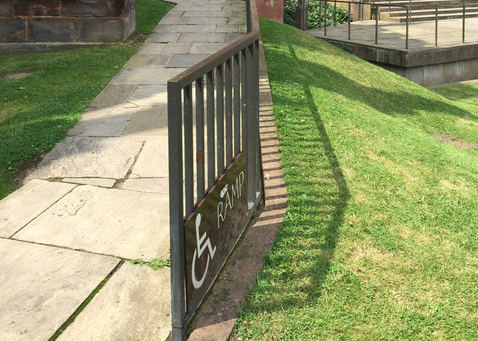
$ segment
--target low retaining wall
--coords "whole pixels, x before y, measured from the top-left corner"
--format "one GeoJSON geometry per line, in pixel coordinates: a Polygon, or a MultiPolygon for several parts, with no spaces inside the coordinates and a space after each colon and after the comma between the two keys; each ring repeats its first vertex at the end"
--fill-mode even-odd
{"type": "Polygon", "coordinates": [[[471,80],[478,79],[478,44],[469,44],[440,48],[426,48],[419,50],[413,50],[409,51],[402,49],[394,49],[334,39],[325,38],[321,38],[352,54],[382,67],[414,82],[420,85],[430,87],[471,80]]]}
{"type": "Polygon", "coordinates": [[[0,43],[44,43],[48,42],[73,43],[105,43],[123,41],[136,29],[136,0],[0,0],[0,43]]]}

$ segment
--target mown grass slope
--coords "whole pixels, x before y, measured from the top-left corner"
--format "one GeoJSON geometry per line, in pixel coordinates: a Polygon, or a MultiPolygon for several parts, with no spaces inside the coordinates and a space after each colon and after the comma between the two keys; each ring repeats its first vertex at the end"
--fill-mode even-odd
{"type": "Polygon", "coordinates": [[[438,140],[443,138],[472,146],[478,143],[478,87],[472,84],[430,91],[292,28],[263,19],[261,26],[280,140],[282,164],[289,198],[284,224],[242,311],[234,333],[240,340],[477,340],[478,333],[478,150],[461,148],[438,140]]]}

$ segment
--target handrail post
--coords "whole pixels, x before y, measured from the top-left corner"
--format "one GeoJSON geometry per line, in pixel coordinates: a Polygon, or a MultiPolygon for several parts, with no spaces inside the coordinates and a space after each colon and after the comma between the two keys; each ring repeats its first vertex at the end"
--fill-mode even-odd
{"type": "Polygon", "coordinates": [[[466,12],[465,8],[465,4],[463,1],[463,17],[462,34],[462,42],[464,45],[465,41],[465,10],[466,12]]]}
{"type": "Polygon", "coordinates": [[[327,5],[327,0],[325,1],[324,14],[324,36],[328,35],[327,34],[327,9],[328,3],[327,5]]]}
{"type": "Polygon", "coordinates": [[[348,40],[352,39],[351,38],[351,2],[348,2],[348,40]]]}
{"type": "Polygon", "coordinates": [[[378,5],[375,5],[375,45],[379,44],[378,43],[378,5]]]}
{"type": "MultiPolygon", "coordinates": [[[[170,158],[169,165],[170,235],[171,273],[172,335],[172,341],[184,341],[186,334],[184,323],[185,313],[184,309],[185,305],[184,274],[183,270],[185,265],[184,252],[184,235],[183,212],[183,170],[182,157],[170,158]]],[[[181,91],[176,83],[168,82],[168,149],[169,155],[177,155],[182,156],[182,122],[181,91]]]]}
{"type": "Polygon", "coordinates": [[[438,5],[435,5],[435,46],[437,46],[438,40],[438,5]]]}
{"type": "Polygon", "coordinates": [[[405,49],[408,50],[409,48],[409,28],[410,6],[407,6],[406,26],[406,36],[405,49]]]}

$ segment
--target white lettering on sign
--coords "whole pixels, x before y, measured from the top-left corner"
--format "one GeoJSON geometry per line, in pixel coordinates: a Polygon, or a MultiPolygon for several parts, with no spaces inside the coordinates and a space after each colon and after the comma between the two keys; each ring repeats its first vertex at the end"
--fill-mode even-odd
{"type": "Polygon", "coordinates": [[[234,200],[235,198],[239,199],[242,195],[243,188],[245,177],[244,170],[238,174],[235,180],[235,183],[231,184],[227,184],[221,191],[221,198],[223,198],[223,201],[220,201],[217,205],[217,228],[221,228],[220,223],[226,219],[228,209],[233,209],[235,201],[234,200]],[[229,193],[229,186],[230,185],[231,190],[229,193]]]}
{"type": "Polygon", "coordinates": [[[196,236],[197,246],[194,252],[192,263],[192,268],[191,272],[193,285],[197,290],[203,285],[208,269],[210,259],[213,259],[214,255],[216,251],[216,246],[212,247],[211,242],[206,233],[204,233],[200,238],[200,234],[199,230],[201,222],[202,217],[200,213],[198,213],[196,219],[196,236]],[[207,262],[205,270],[203,275],[200,280],[197,280],[195,269],[195,265],[196,259],[201,257],[206,248],[208,249],[207,262]]]}

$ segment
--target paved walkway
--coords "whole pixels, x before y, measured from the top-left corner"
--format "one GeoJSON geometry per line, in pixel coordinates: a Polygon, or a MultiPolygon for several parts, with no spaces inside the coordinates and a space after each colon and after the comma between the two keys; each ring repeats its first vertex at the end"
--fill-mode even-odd
{"type": "Polygon", "coordinates": [[[245,3],[240,0],[209,1],[205,0],[175,0],[178,4],[163,19],[138,52],[91,104],[80,121],[29,176],[23,187],[0,202],[0,332],[2,340],[47,340],[68,320],[97,288],[101,289],[60,336],[58,340],[165,340],[170,332],[170,290],[169,267],[154,271],[150,267],[132,263],[128,260],[168,259],[169,255],[168,161],[167,152],[167,80],[222,48],[245,33],[245,3]]]}
{"type": "MultiPolygon", "coordinates": [[[[402,23],[385,21],[379,21],[378,28],[378,46],[387,48],[398,49],[405,49],[406,35],[406,23],[402,23]]],[[[409,50],[414,51],[429,49],[435,47],[435,21],[411,22],[409,29],[409,50]]],[[[462,35],[463,23],[461,19],[454,19],[450,20],[442,20],[438,21],[438,47],[447,47],[458,46],[462,44],[462,35]]],[[[351,41],[360,44],[375,45],[375,20],[368,20],[366,21],[359,21],[351,23],[351,41]]],[[[478,18],[467,18],[465,22],[465,44],[474,44],[478,43],[478,18]]],[[[347,41],[348,24],[327,27],[327,39],[333,39],[347,41]]],[[[317,37],[324,37],[324,29],[313,29],[306,32],[317,37]]]]}

